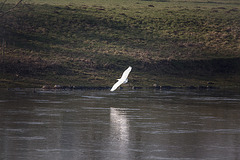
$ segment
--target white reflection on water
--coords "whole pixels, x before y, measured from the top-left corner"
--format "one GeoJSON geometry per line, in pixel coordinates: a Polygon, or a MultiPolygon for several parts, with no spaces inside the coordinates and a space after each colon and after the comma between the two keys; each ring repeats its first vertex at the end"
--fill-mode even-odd
{"type": "Polygon", "coordinates": [[[129,123],[127,117],[121,109],[117,108],[112,108],[111,106],[110,111],[110,146],[113,150],[113,147],[115,151],[121,154],[124,154],[121,156],[127,159],[128,159],[129,155],[128,156],[128,151],[129,133],[129,123]]]}
{"type": "Polygon", "coordinates": [[[110,108],[110,116],[111,130],[111,134],[114,138],[118,139],[118,140],[123,142],[128,141],[129,137],[129,127],[128,120],[126,116],[120,109],[114,108],[110,108]]]}

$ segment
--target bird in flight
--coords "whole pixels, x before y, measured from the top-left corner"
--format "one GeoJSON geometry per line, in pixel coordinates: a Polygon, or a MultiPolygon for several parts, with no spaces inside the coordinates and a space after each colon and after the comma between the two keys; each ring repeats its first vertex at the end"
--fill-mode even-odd
{"type": "Polygon", "coordinates": [[[132,69],[132,68],[130,65],[123,73],[121,78],[120,79],[116,79],[118,80],[113,86],[110,91],[114,91],[115,90],[122,84],[124,84],[128,82],[128,78],[127,78],[129,74],[132,69]]]}

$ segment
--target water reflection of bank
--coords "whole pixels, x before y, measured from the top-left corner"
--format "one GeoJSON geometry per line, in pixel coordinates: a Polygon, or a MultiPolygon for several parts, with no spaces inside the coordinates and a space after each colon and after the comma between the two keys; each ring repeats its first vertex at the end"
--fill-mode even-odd
{"type": "Polygon", "coordinates": [[[240,94],[231,94],[227,93],[210,91],[206,92],[197,92],[181,90],[174,91],[161,91],[127,92],[123,91],[114,93],[94,91],[88,92],[66,92],[43,92],[35,94],[25,93],[12,93],[0,94],[0,148],[0,159],[16,159],[20,157],[27,160],[38,159],[46,160],[51,159],[70,159],[74,160],[83,159],[172,159],[222,159],[239,159],[240,142],[240,123],[239,114],[240,94]]]}

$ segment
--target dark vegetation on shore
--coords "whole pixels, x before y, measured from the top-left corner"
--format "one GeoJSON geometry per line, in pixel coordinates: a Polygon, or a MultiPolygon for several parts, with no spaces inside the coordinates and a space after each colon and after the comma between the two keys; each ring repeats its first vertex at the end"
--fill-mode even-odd
{"type": "MultiPolygon", "coordinates": [[[[172,3],[176,1],[137,1],[128,7],[119,5],[113,6],[89,5],[85,4],[77,5],[71,4],[67,5],[29,4],[23,4],[9,14],[0,17],[1,41],[0,70],[0,87],[39,87],[43,85],[86,86],[111,86],[127,67],[131,65],[133,70],[129,78],[131,86],[150,86],[154,85],[177,86],[203,86],[208,85],[228,87],[240,87],[240,2],[236,1],[232,4],[224,1],[215,0],[216,4],[207,4],[203,3],[195,4],[187,2],[172,3]]],[[[11,7],[11,3],[4,7],[11,7]]]]}

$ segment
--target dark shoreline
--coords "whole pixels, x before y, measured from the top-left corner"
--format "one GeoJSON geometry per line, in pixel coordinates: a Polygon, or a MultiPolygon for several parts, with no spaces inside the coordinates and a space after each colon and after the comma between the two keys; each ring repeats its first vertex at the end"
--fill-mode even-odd
{"type": "MultiPolygon", "coordinates": [[[[178,89],[182,89],[199,90],[216,89],[220,89],[220,87],[210,86],[186,86],[182,87],[168,86],[160,86],[144,87],[140,87],[131,86],[127,87],[122,87],[118,88],[121,90],[122,89],[128,88],[126,89],[133,90],[151,89],[156,90],[165,90],[178,89]]],[[[48,86],[44,86],[40,89],[47,90],[109,90],[112,88],[109,86],[100,86],[96,87],[92,86],[53,86],[55,87],[48,86]]]]}

